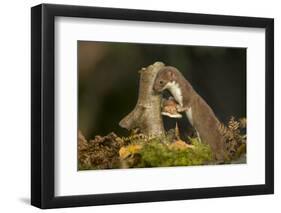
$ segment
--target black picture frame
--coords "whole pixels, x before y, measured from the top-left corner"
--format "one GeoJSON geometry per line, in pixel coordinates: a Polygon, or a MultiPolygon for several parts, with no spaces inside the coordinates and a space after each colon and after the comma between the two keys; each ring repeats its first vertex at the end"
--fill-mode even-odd
{"type": "Polygon", "coordinates": [[[162,201],[205,198],[210,198],[266,194],[270,194],[274,193],[274,20],[270,18],[262,18],[185,13],[157,11],[135,10],[94,7],[42,4],[31,8],[31,98],[31,130],[31,204],[43,209],[50,208],[69,207],[127,203],[162,201]],[[54,104],[55,104],[54,95],[55,91],[54,78],[54,21],[57,16],[69,17],[92,18],[154,22],[175,23],[209,25],[245,27],[256,28],[264,28],[266,33],[265,62],[266,60],[265,70],[266,76],[265,80],[266,86],[266,106],[265,169],[265,184],[257,185],[235,186],[231,186],[208,188],[167,190],[123,193],[63,196],[56,197],[54,194],[55,184],[54,179],[55,175],[54,166],[54,149],[55,111],[54,104]]]}

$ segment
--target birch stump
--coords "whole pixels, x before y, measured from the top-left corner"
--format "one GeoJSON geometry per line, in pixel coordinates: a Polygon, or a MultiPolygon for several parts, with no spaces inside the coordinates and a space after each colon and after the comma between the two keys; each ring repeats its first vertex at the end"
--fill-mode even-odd
{"type": "Polygon", "coordinates": [[[159,70],[165,66],[162,62],[156,62],[146,68],[142,68],[140,71],[139,91],[137,104],[133,110],[119,122],[120,126],[129,130],[135,129],[139,129],[142,133],[148,136],[154,136],[164,134],[165,132],[163,125],[163,122],[161,114],[161,94],[156,93],[153,91],[153,87],[154,81],[159,70]]]}

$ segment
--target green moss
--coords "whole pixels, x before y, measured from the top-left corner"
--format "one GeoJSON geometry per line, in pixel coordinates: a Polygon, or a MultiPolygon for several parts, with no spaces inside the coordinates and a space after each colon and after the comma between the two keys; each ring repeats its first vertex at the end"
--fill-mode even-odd
{"type": "Polygon", "coordinates": [[[78,166],[79,170],[104,169],[131,168],[163,167],[180,166],[208,165],[213,164],[217,164],[246,163],[246,137],[240,134],[237,129],[225,128],[224,129],[226,133],[234,138],[233,140],[228,140],[227,146],[232,148],[233,154],[230,159],[223,162],[216,162],[213,158],[213,154],[209,145],[204,143],[201,143],[198,138],[189,138],[184,141],[180,139],[179,134],[176,129],[171,129],[164,135],[151,138],[140,133],[133,133],[128,137],[120,137],[113,133],[111,133],[106,136],[96,136],[95,139],[88,141],[83,137],[79,137],[78,156],[78,166]]]}
{"type": "Polygon", "coordinates": [[[137,142],[140,144],[143,144],[142,149],[137,153],[139,160],[137,164],[129,166],[132,167],[161,167],[178,166],[182,166],[201,165],[206,164],[212,160],[212,153],[210,148],[208,145],[200,143],[196,138],[191,139],[192,146],[181,147],[173,146],[172,147],[172,143],[167,143],[167,138],[163,137],[155,138],[149,140],[145,142],[141,141],[137,142]]]}

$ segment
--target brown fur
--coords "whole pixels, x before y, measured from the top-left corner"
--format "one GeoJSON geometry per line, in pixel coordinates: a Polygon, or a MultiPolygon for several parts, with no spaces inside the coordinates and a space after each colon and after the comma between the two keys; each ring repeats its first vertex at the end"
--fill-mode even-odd
{"type": "Polygon", "coordinates": [[[219,129],[220,122],[215,115],[213,111],[200,95],[193,89],[191,85],[178,70],[174,67],[167,66],[161,69],[156,77],[155,82],[153,87],[156,92],[161,92],[164,90],[167,83],[175,81],[178,85],[180,89],[182,96],[182,105],[179,110],[184,111],[191,107],[192,111],[192,116],[193,126],[198,132],[202,142],[209,144],[214,154],[215,160],[225,160],[226,156],[225,151],[225,142],[223,136],[220,134],[219,129]]]}

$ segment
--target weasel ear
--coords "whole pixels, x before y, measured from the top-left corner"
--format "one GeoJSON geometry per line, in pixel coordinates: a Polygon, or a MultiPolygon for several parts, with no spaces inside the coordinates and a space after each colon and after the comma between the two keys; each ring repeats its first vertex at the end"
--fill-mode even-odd
{"type": "Polygon", "coordinates": [[[169,70],[168,73],[172,80],[173,79],[175,78],[175,73],[173,71],[169,70]]]}

